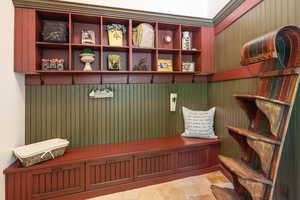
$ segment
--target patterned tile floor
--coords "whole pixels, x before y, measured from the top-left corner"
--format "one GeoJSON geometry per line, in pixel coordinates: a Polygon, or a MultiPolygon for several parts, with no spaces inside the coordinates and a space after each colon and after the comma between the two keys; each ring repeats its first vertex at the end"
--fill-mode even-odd
{"type": "Polygon", "coordinates": [[[215,200],[215,199],[210,189],[211,184],[227,187],[233,188],[232,184],[229,181],[220,171],[214,172],[202,175],[190,177],[173,181],[163,183],[155,185],[148,186],[127,191],[112,194],[98,197],[90,199],[88,200],[215,200]]]}

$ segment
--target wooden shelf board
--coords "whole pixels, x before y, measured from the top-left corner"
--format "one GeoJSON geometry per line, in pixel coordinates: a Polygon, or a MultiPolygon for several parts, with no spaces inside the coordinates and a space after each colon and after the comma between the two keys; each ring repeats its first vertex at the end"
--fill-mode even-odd
{"type": "Polygon", "coordinates": [[[274,103],[283,105],[290,106],[290,104],[286,102],[281,101],[273,99],[272,99],[265,97],[254,95],[248,95],[234,94],[234,98],[235,97],[239,99],[244,99],[253,100],[258,99],[268,101],[274,103]]]}
{"type": "Polygon", "coordinates": [[[156,51],[156,48],[148,48],[136,47],[132,47],[133,52],[152,52],[156,51]]]}
{"type": "Polygon", "coordinates": [[[281,143],[281,142],[265,136],[263,136],[258,133],[253,132],[249,130],[245,129],[238,128],[230,126],[226,126],[227,129],[233,133],[234,133],[245,136],[254,140],[256,140],[272,144],[276,145],[280,145],[281,143]]]}
{"type": "Polygon", "coordinates": [[[37,40],[36,45],[43,47],[56,48],[67,48],[69,45],[69,43],[58,43],[44,42],[38,41],[37,40]]]}
{"type": "Polygon", "coordinates": [[[162,48],[158,48],[158,52],[161,53],[176,53],[180,51],[180,49],[174,49],[162,48]]]}
{"type": "Polygon", "coordinates": [[[201,52],[201,50],[183,50],[182,48],[181,53],[184,54],[200,54],[201,52]]]}
{"type": "Polygon", "coordinates": [[[151,71],[111,71],[105,70],[101,71],[99,70],[95,71],[91,71],[73,70],[66,70],[62,71],[54,70],[37,70],[34,72],[44,74],[188,74],[200,76],[206,76],[211,74],[204,73],[202,74],[198,72],[185,72],[177,71],[169,72],[151,71]]]}
{"type": "Polygon", "coordinates": [[[265,177],[261,174],[257,172],[249,167],[243,162],[242,161],[231,158],[230,158],[223,156],[219,156],[219,158],[222,164],[225,165],[227,169],[228,169],[236,175],[241,178],[245,180],[247,180],[261,183],[271,185],[273,185],[273,182],[265,177]]]}
{"type": "Polygon", "coordinates": [[[77,48],[81,48],[79,47],[86,48],[101,48],[101,45],[95,44],[82,44],[72,43],[71,46],[77,48]]]}
{"type": "Polygon", "coordinates": [[[211,189],[216,199],[217,200],[240,200],[240,199],[236,193],[233,189],[225,188],[220,187],[215,185],[213,185],[212,184],[211,189]]]}
{"type": "Polygon", "coordinates": [[[129,46],[115,46],[107,45],[103,45],[104,50],[119,51],[128,51],[129,50],[129,46]]]}

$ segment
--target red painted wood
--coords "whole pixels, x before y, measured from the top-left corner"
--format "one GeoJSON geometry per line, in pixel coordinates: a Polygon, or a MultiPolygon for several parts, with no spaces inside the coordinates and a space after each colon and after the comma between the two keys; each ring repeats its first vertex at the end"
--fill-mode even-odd
{"type": "Polygon", "coordinates": [[[51,74],[50,76],[50,74],[46,76],[44,75],[41,76],[42,83],[46,85],[68,85],[72,84],[72,75],[58,74],[51,74]]]}
{"type": "Polygon", "coordinates": [[[173,81],[173,75],[171,74],[153,74],[153,83],[172,83],[173,81]]]}
{"type": "Polygon", "coordinates": [[[207,168],[198,170],[196,170],[188,171],[179,173],[171,174],[167,176],[158,176],[154,178],[141,180],[116,186],[118,187],[101,188],[76,194],[68,195],[55,198],[51,199],[54,200],[67,200],[65,199],[80,200],[90,198],[102,195],[105,195],[118,192],[129,190],[146,186],[151,185],[157,184],[170,181],[187,177],[199,175],[215,171],[220,169],[219,165],[218,165],[207,168]]]}
{"type": "Polygon", "coordinates": [[[177,83],[192,83],[193,81],[193,74],[175,74],[174,77],[174,82],[177,83]]]}
{"type": "Polygon", "coordinates": [[[14,72],[35,72],[36,49],[35,45],[36,37],[35,26],[36,28],[36,16],[35,9],[21,8],[15,8],[15,34],[14,49],[15,49],[14,56],[14,72]]]}
{"type": "Polygon", "coordinates": [[[25,85],[41,85],[42,81],[41,82],[41,78],[39,74],[35,75],[25,75],[25,85]]]}
{"type": "Polygon", "coordinates": [[[215,27],[215,33],[216,35],[220,33],[221,31],[225,29],[241,17],[253,8],[263,1],[264,0],[246,0],[236,9],[230,14],[221,22],[215,27]]]}
{"type": "Polygon", "coordinates": [[[6,175],[6,184],[7,200],[16,200],[16,195],[14,191],[19,190],[23,191],[25,186],[29,194],[24,194],[27,200],[34,199],[67,199],[72,196],[76,199],[88,196],[99,195],[155,183],[170,180],[170,176],[174,178],[183,177],[191,175],[193,170],[202,173],[210,170],[218,165],[217,158],[220,148],[220,140],[216,139],[211,140],[205,139],[184,138],[179,136],[172,136],[170,137],[127,142],[68,149],[64,156],[26,168],[21,168],[17,161],[4,171],[6,175]],[[25,181],[27,184],[17,185],[21,182],[17,180],[25,181]],[[27,176],[21,178],[19,174],[27,174],[27,176]],[[171,175],[185,171],[183,174],[171,175]]]}
{"type": "Polygon", "coordinates": [[[211,76],[211,80],[212,82],[228,80],[239,79],[254,77],[258,76],[262,71],[264,66],[265,66],[265,63],[255,63],[257,64],[253,64],[246,66],[240,66],[240,67],[225,71],[216,73],[211,76]]]}
{"type": "Polygon", "coordinates": [[[196,66],[196,71],[207,72],[209,73],[214,72],[214,39],[215,41],[214,27],[202,27],[201,30],[201,52],[202,50],[201,56],[198,57],[197,63],[201,63],[201,65],[200,67],[196,66]]]}
{"type": "Polygon", "coordinates": [[[128,84],[129,83],[151,83],[152,81],[152,75],[150,74],[129,74],[128,84]]]}
{"type": "Polygon", "coordinates": [[[86,167],[86,188],[87,190],[91,190],[104,187],[112,186],[116,184],[121,184],[125,183],[130,182],[133,180],[133,157],[131,156],[124,156],[126,157],[121,157],[117,158],[109,159],[96,160],[88,161],[86,167]],[[116,171],[117,165],[120,165],[120,168],[117,169],[120,171],[127,171],[130,173],[116,176],[116,171]],[[126,165],[122,165],[120,164],[126,163],[126,165]],[[98,170],[100,169],[106,169],[104,170],[98,170]],[[103,177],[107,177],[104,180],[103,177]],[[97,173],[92,173],[95,172],[97,173]]]}
{"type": "Polygon", "coordinates": [[[102,74],[102,82],[103,84],[110,83],[127,83],[128,81],[128,75],[126,74],[102,74]]]}
{"type": "Polygon", "coordinates": [[[78,75],[73,75],[73,83],[76,84],[100,84],[101,82],[101,75],[95,74],[82,74],[78,75]]]}

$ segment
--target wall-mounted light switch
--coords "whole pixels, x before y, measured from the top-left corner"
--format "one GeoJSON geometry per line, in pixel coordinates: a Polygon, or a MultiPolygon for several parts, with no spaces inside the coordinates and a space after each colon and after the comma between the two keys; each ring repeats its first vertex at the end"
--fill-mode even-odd
{"type": "Polygon", "coordinates": [[[175,112],[176,110],[177,97],[177,93],[171,93],[170,96],[170,110],[171,112],[175,112]]]}

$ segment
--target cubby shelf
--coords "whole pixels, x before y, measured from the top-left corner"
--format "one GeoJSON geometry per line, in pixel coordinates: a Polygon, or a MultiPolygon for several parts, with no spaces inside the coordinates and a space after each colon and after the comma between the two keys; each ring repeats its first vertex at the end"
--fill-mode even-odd
{"type": "Polygon", "coordinates": [[[143,74],[196,74],[202,71],[201,60],[202,53],[201,52],[201,34],[202,26],[185,25],[169,23],[164,23],[156,21],[150,21],[134,19],[127,19],[112,17],[106,17],[93,15],[54,11],[34,10],[36,23],[33,32],[35,32],[33,43],[34,49],[29,50],[36,52],[28,59],[32,59],[30,69],[24,73],[57,74],[68,74],[72,73],[87,74],[101,74],[99,73],[118,74],[126,73],[143,74]],[[44,20],[53,20],[60,21],[66,24],[68,28],[68,37],[67,42],[63,43],[43,42],[41,33],[43,28],[44,20]],[[132,29],[141,23],[148,23],[152,25],[154,30],[154,44],[153,48],[144,48],[134,46],[132,40],[132,29]],[[123,36],[123,46],[113,46],[109,45],[108,36],[104,26],[113,23],[119,23],[124,25],[128,29],[123,36]],[[56,58],[65,60],[64,71],[45,71],[41,70],[41,58],[47,58],[51,59],[56,58]],[[85,48],[91,48],[95,53],[95,60],[92,64],[93,71],[89,72],[83,71],[84,64],[80,60],[80,51],[85,48]],[[107,65],[107,58],[109,54],[115,54],[121,56],[121,67],[120,71],[109,71],[107,65]],[[197,50],[187,50],[181,49],[182,31],[190,31],[192,38],[192,48],[197,50]],[[95,44],[81,44],[81,38],[82,30],[93,30],[95,33],[95,44]],[[157,67],[159,59],[168,59],[172,60],[173,68],[173,72],[159,72],[157,67]],[[182,62],[195,62],[195,72],[181,72],[182,62]],[[144,68],[137,67],[143,58],[145,63],[144,68]],[[165,36],[171,36],[171,42],[165,42],[165,36]]]}

